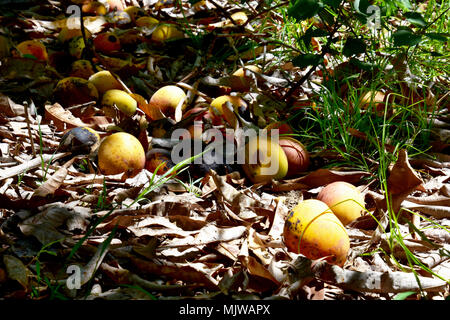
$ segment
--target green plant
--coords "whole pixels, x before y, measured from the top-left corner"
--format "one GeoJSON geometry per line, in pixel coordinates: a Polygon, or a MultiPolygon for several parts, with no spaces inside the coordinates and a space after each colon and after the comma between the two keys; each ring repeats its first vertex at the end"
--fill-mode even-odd
{"type": "MultiPolygon", "coordinates": [[[[68,300],[63,294],[59,292],[61,285],[60,283],[55,283],[46,276],[41,273],[41,265],[40,256],[43,254],[48,254],[52,256],[57,256],[56,252],[47,249],[53,245],[59,243],[63,241],[63,239],[58,239],[42,246],[42,247],[35,257],[31,260],[30,265],[34,263],[34,267],[36,274],[36,278],[38,285],[43,285],[50,290],[50,295],[49,300],[57,299],[64,300],[68,300]]],[[[32,285],[31,292],[31,297],[37,300],[40,296],[40,291],[38,287],[32,285]]]]}

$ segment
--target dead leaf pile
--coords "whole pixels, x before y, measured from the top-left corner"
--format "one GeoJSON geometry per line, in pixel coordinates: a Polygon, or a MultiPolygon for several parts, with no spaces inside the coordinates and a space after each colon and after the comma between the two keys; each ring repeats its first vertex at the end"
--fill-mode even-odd
{"type": "MultiPolygon", "coordinates": [[[[56,101],[50,103],[52,90],[62,71],[32,59],[9,57],[0,67],[2,90],[0,103],[0,297],[5,298],[46,299],[54,289],[64,296],[76,299],[213,299],[219,297],[238,299],[345,299],[350,295],[355,299],[391,299],[398,293],[412,291],[433,299],[444,299],[449,297],[450,260],[450,158],[443,153],[411,158],[403,148],[394,154],[397,159],[388,170],[385,191],[376,176],[377,164],[370,172],[341,167],[323,167],[324,161],[336,156],[314,151],[311,155],[316,162],[301,176],[252,187],[239,170],[222,174],[213,169],[201,173],[198,183],[187,184],[175,179],[164,180],[146,169],[131,178],[121,174],[106,176],[99,173],[93,156],[81,156],[58,150],[60,141],[66,130],[77,126],[93,127],[103,136],[115,128],[141,130],[139,119],[124,120],[89,103],[66,108],[56,101]],[[335,181],[344,181],[354,184],[365,195],[367,212],[346,228],[352,244],[346,264],[342,268],[289,252],[283,242],[284,221],[292,207],[303,199],[314,198],[324,186],[335,181]],[[71,265],[81,269],[78,289],[69,288],[67,270],[71,265]],[[14,88],[21,88],[26,97],[19,102],[14,88]],[[414,264],[406,251],[414,255],[414,264]]],[[[210,92],[239,91],[252,103],[254,115],[260,118],[262,126],[271,121],[283,107],[273,93],[285,89],[289,83],[274,67],[236,84],[235,77],[213,70],[202,70],[203,58],[212,52],[197,52],[187,45],[186,56],[176,55],[173,47],[164,50],[144,43],[133,52],[115,56],[97,55],[94,60],[123,79],[123,86],[148,97],[163,83],[177,83],[184,88],[190,88],[187,99],[201,98],[195,106],[205,106],[210,92]]],[[[231,8],[227,1],[201,1],[203,5],[182,1],[184,12],[176,6],[159,7],[159,14],[166,19],[195,21],[188,28],[214,31],[217,38],[208,45],[209,51],[217,50],[213,42],[218,41],[230,51],[225,61],[238,65],[248,52],[235,52],[238,42],[255,32],[251,24],[234,25],[226,11],[231,8]],[[237,35],[226,38],[232,29],[237,35]]],[[[60,30],[66,21],[65,14],[60,12],[53,20],[19,18],[8,22],[11,29],[23,24],[34,31],[27,36],[55,39],[54,30],[60,30]]],[[[148,130],[133,132],[150,146],[155,130],[168,131],[184,124],[180,113],[175,119],[150,122],[148,130]]],[[[84,18],[85,27],[93,34],[115,27],[111,16],[84,18]]],[[[151,27],[120,31],[123,38],[142,40],[151,36],[151,27]]],[[[267,53],[272,49],[255,36],[255,50],[262,59],[275,58],[267,53]]],[[[258,4],[255,0],[239,7],[254,11],[258,4]]],[[[444,142],[448,130],[441,127],[435,132],[444,142]]],[[[298,77],[304,70],[283,66],[298,77]]],[[[49,1],[43,10],[56,10],[49,1]]],[[[353,130],[353,136],[366,137],[353,130]]],[[[146,6],[154,8],[156,0],[146,6]]]]}

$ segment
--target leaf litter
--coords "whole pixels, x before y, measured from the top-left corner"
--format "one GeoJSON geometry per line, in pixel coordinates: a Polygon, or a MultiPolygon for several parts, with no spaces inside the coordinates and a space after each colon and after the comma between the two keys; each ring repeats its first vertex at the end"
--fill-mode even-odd
{"type": "MultiPolygon", "coordinates": [[[[448,298],[450,273],[449,246],[450,210],[449,157],[439,153],[432,159],[409,158],[405,150],[399,150],[398,158],[389,171],[387,195],[365,182],[375,176],[370,172],[336,167],[328,169],[317,167],[299,177],[248,187],[240,171],[221,175],[212,169],[204,175],[197,193],[188,192],[179,182],[171,180],[165,182],[136,203],[135,198],[145,190],[154,174],[146,169],[132,179],[121,175],[104,176],[99,173],[79,170],[81,161],[90,159],[57,152],[61,137],[67,129],[78,126],[90,126],[101,132],[113,119],[95,112],[88,116],[65,109],[57,103],[45,105],[43,109],[35,110],[27,117],[24,109],[29,106],[8,96],[18,83],[53,76],[54,71],[39,62],[15,57],[2,66],[1,74],[11,80],[0,97],[1,120],[0,125],[1,148],[0,189],[0,237],[2,261],[0,265],[0,290],[3,298],[47,296],[49,287],[64,284],[67,276],[65,268],[69,265],[80,265],[82,290],[72,291],[63,285],[59,288],[65,295],[78,299],[211,299],[223,295],[235,298],[341,299],[349,292],[355,292],[355,299],[386,299],[403,292],[421,292],[435,298],[448,298]],[[321,260],[312,260],[286,250],[282,237],[285,218],[294,205],[303,199],[313,198],[325,185],[335,181],[344,181],[357,185],[365,194],[368,212],[346,228],[351,242],[349,258],[343,267],[333,266],[321,260]],[[388,225],[386,202],[387,197],[398,217],[403,240],[392,245],[390,233],[398,232],[388,225]],[[427,269],[410,266],[404,248],[411,252],[427,269]],[[21,239],[27,245],[42,249],[31,250],[32,256],[18,254],[21,239]],[[42,282],[42,269],[50,282],[42,282]],[[146,292],[135,290],[130,286],[138,286],[146,292]],[[38,153],[30,157],[33,146],[38,153]],[[52,248],[42,253],[48,244],[52,248]],[[21,76],[13,76],[18,69],[21,76]]],[[[149,56],[148,74],[141,73],[142,83],[134,82],[152,91],[150,78],[153,71],[155,79],[172,79],[178,72],[185,79],[186,71],[169,56],[149,56]]],[[[236,83],[234,76],[217,75],[200,79],[211,87],[227,86],[246,92],[257,88],[258,82],[236,83]]],[[[61,20],[28,19],[36,32],[47,35],[64,24],[61,20]]],[[[266,82],[260,91],[284,87],[288,83],[275,71],[272,76],[260,75],[266,82]]],[[[84,25],[93,34],[104,30],[107,23],[104,17],[89,17],[84,25]]],[[[24,87],[38,90],[38,96],[45,96],[46,92],[41,82],[27,82],[24,87]]],[[[209,28],[221,28],[230,21],[215,18],[209,28]]],[[[124,69],[140,69],[138,62],[131,57],[124,69]]],[[[176,8],[164,11],[173,18],[184,17],[176,8]]],[[[100,56],[102,63],[114,70],[114,61],[100,56]]],[[[219,1],[213,6],[207,1],[207,6],[227,8],[227,2],[219,1]]],[[[443,142],[447,138],[442,128],[436,132],[443,142]]],[[[177,107],[176,120],[181,121],[181,109],[177,107]]],[[[189,13],[194,14],[193,7],[186,5],[189,13]]]]}

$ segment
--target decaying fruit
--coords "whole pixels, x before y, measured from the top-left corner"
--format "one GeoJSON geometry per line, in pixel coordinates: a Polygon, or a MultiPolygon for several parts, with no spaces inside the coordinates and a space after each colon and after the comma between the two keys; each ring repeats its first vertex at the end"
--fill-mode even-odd
{"type": "Polygon", "coordinates": [[[76,127],[69,130],[62,136],[59,147],[59,150],[64,151],[69,151],[75,154],[89,154],[95,152],[99,146],[100,142],[100,137],[98,133],[94,130],[90,128],[86,127],[76,127]]]}
{"type": "Polygon", "coordinates": [[[75,105],[86,103],[92,101],[97,101],[99,97],[98,92],[94,85],[87,80],[82,78],[74,77],[66,77],[58,82],[53,92],[54,99],[64,107],[69,107],[75,105]]]}
{"type": "Polygon", "coordinates": [[[158,20],[152,17],[146,16],[141,16],[143,17],[139,17],[135,22],[136,26],[141,27],[152,27],[158,24],[159,22],[158,20]]]}
{"type": "Polygon", "coordinates": [[[113,33],[111,32],[104,32],[106,33],[101,33],[97,35],[94,39],[93,43],[96,50],[103,53],[107,54],[113,52],[115,52],[121,49],[121,46],[119,38],[113,33]]]}
{"type": "MultiPolygon", "coordinates": [[[[152,172],[156,172],[156,174],[161,175],[162,175],[169,171],[175,165],[171,160],[170,156],[170,152],[151,152],[155,150],[151,150],[148,155],[145,167],[148,171],[152,172]]],[[[175,172],[172,173],[175,174],[175,172]]]]}
{"type": "Polygon", "coordinates": [[[96,15],[105,15],[107,12],[107,10],[104,4],[98,1],[88,1],[90,2],[85,2],[82,6],[82,12],[87,14],[96,15]]]}
{"type": "Polygon", "coordinates": [[[159,89],[154,93],[150,99],[148,106],[148,110],[143,110],[148,114],[152,120],[156,120],[164,118],[164,116],[169,117],[174,116],[175,110],[179,103],[183,103],[181,107],[183,110],[186,106],[185,102],[181,102],[181,100],[185,101],[186,95],[184,91],[180,88],[174,85],[169,85],[163,87],[159,89]]]}
{"type": "Polygon", "coordinates": [[[104,70],[97,72],[90,76],[88,81],[95,85],[100,95],[103,95],[106,91],[114,89],[122,89],[121,85],[113,75],[107,70],[104,70]]]}
{"type": "Polygon", "coordinates": [[[245,77],[249,77],[247,76],[252,74],[252,71],[259,73],[261,72],[261,70],[258,66],[254,65],[249,65],[244,67],[246,68],[240,68],[233,73],[234,76],[245,77]],[[251,71],[245,71],[247,70],[251,70],[251,71]]]}
{"type": "MultiPolygon", "coordinates": [[[[62,43],[64,43],[74,38],[75,37],[82,37],[82,33],[80,28],[69,28],[66,26],[61,29],[57,39],[62,43]]],[[[90,31],[86,28],[84,28],[85,32],[86,39],[90,39],[92,35],[90,31]]]]}
{"type": "Polygon", "coordinates": [[[18,44],[16,48],[19,51],[22,56],[31,56],[37,59],[37,60],[44,61],[48,60],[48,54],[45,45],[40,42],[36,40],[27,40],[18,44]]]}
{"type": "Polygon", "coordinates": [[[287,176],[291,176],[296,175],[307,170],[310,162],[310,159],[308,151],[302,143],[296,139],[291,137],[279,137],[279,143],[286,155],[288,162],[288,169],[287,176]]]}
{"type": "Polygon", "coordinates": [[[123,173],[127,173],[128,176],[133,176],[140,172],[144,168],[146,159],[145,153],[143,147],[137,138],[130,134],[125,132],[118,132],[107,137],[102,141],[98,150],[98,163],[101,173],[108,175],[113,175],[123,173]]]}
{"type": "Polygon", "coordinates": [[[265,127],[265,130],[268,130],[268,136],[275,135],[278,133],[278,135],[289,134],[295,133],[294,132],[291,127],[287,123],[283,122],[273,122],[265,127]],[[278,132],[273,131],[275,130],[278,130],[278,132]]]}
{"type": "Polygon", "coordinates": [[[116,106],[120,111],[129,116],[132,116],[136,112],[137,106],[137,102],[131,95],[126,92],[122,90],[116,89],[112,89],[107,91],[103,94],[102,101],[102,105],[111,107],[116,106]]]}
{"type": "Polygon", "coordinates": [[[293,252],[302,254],[311,259],[325,258],[327,262],[341,266],[345,263],[350,245],[349,238],[344,226],[324,202],[314,199],[309,199],[300,202],[287,216],[284,227],[284,241],[288,249],[293,252]]]}
{"type": "Polygon", "coordinates": [[[131,20],[134,22],[141,17],[145,16],[145,10],[142,9],[142,8],[135,6],[127,6],[129,7],[125,8],[124,12],[128,14],[131,20]]]}
{"type": "Polygon", "coordinates": [[[234,113],[224,111],[224,104],[228,102],[233,106],[234,112],[239,112],[239,108],[242,111],[247,108],[246,102],[241,98],[237,96],[223,95],[216,98],[211,102],[210,107],[210,112],[212,115],[213,123],[216,124],[222,123],[223,118],[234,128],[237,121],[237,119],[234,113]]]}
{"type": "Polygon", "coordinates": [[[270,182],[273,179],[278,180],[284,178],[288,171],[288,161],[286,155],[280,145],[265,137],[256,136],[251,138],[245,147],[245,162],[242,166],[243,169],[248,178],[254,183],[270,182]]]}
{"type": "Polygon", "coordinates": [[[152,33],[151,39],[155,42],[160,43],[164,42],[168,40],[174,40],[184,38],[184,33],[172,25],[159,25],[152,33]]]}
{"type": "Polygon", "coordinates": [[[86,46],[84,40],[82,36],[72,38],[69,42],[69,47],[68,45],[69,54],[77,59],[81,59],[84,50],[86,46]]]}
{"type": "Polygon", "coordinates": [[[329,184],[322,189],[316,198],[326,203],[343,224],[346,225],[362,215],[364,211],[364,206],[365,204],[363,196],[356,187],[349,183],[342,181],[338,181],[329,184]]]}
{"type": "Polygon", "coordinates": [[[94,69],[91,62],[88,60],[76,60],[76,61],[72,63],[71,69],[70,76],[75,77],[83,78],[85,79],[89,79],[89,77],[95,73],[94,69]]]}

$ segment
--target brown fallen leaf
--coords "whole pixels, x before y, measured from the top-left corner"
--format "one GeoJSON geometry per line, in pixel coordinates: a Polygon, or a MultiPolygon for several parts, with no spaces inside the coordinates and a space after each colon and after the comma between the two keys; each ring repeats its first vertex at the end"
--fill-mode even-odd
{"type": "Polygon", "coordinates": [[[319,169],[299,178],[279,181],[272,181],[271,190],[278,192],[313,188],[323,186],[333,182],[340,181],[344,181],[353,184],[358,184],[362,178],[372,175],[370,173],[362,171],[341,171],[326,169],[319,169]]]}
{"type": "MultiPolygon", "coordinates": [[[[407,151],[403,149],[399,150],[398,158],[396,162],[390,171],[389,176],[387,180],[387,188],[389,195],[393,212],[398,213],[400,209],[402,201],[407,198],[412,192],[422,185],[423,181],[409,164],[407,151]]],[[[385,210],[387,209],[383,208],[385,210]]]]}
{"type": "Polygon", "coordinates": [[[52,120],[59,131],[63,131],[70,128],[77,127],[93,127],[93,125],[84,123],[82,120],[76,117],[69,111],[64,109],[60,104],[56,103],[52,105],[45,105],[45,117],[48,121],[52,120]]]}
{"type": "Polygon", "coordinates": [[[29,273],[28,269],[26,267],[21,260],[11,255],[5,255],[7,254],[3,255],[3,262],[6,268],[7,274],[10,279],[18,281],[23,287],[26,291],[28,289],[29,281],[28,277],[29,273]]]}
{"type": "Polygon", "coordinates": [[[68,173],[68,169],[77,158],[78,157],[74,157],[66,163],[54,173],[43,183],[33,192],[33,197],[45,197],[51,194],[54,194],[56,190],[60,188],[64,181],[68,173]]]}
{"type": "Polygon", "coordinates": [[[174,279],[185,281],[189,284],[196,284],[199,286],[203,286],[209,289],[218,290],[218,281],[211,277],[212,272],[214,271],[206,269],[205,263],[173,263],[161,260],[159,262],[149,261],[135,257],[130,257],[131,262],[135,265],[137,269],[144,273],[163,276],[174,279]]]}

